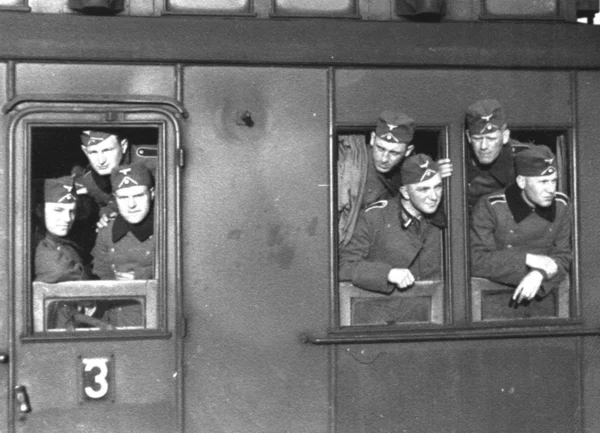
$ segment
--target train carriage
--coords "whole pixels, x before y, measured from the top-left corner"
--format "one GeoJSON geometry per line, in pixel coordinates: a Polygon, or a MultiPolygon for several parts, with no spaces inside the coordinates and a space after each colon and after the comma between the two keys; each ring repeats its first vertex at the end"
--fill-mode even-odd
{"type": "Polygon", "coordinates": [[[458,432],[600,432],[600,417],[594,409],[600,399],[598,344],[600,306],[596,191],[600,102],[600,27],[576,22],[578,17],[594,17],[598,1],[411,0],[310,2],[302,0],[249,0],[197,2],[190,0],[0,0],[0,96],[2,131],[0,135],[0,265],[0,432],[252,432],[261,433],[458,432]],[[417,150],[454,161],[454,174],[444,182],[444,207],[450,222],[443,236],[443,277],[388,296],[366,292],[338,279],[337,147],[343,138],[366,144],[379,112],[388,107],[402,110],[418,121],[414,142],[417,150]],[[467,142],[464,131],[464,109],[477,99],[497,98],[506,109],[512,136],[520,141],[547,145],[559,156],[560,188],[573,203],[573,261],[568,282],[541,302],[516,309],[506,307],[511,290],[471,276],[466,183],[467,142]],[[107,130],[129,140],[126,161],[145,163],[155,175],[155,271],[152,279],[125,281],[99,280],[44,283],[33,279],[34,204],[35,179],[64,176],[87,164],[78,136],[87,129],[107,130]],[[61,329],[52,324],[50,311],[57,302],[116,300],[139,304],[144,318],[136,327],[61,329]]]}

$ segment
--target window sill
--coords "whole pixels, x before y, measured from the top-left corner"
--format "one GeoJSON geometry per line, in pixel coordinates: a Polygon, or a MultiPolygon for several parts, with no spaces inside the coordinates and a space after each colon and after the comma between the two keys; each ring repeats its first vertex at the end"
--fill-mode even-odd
{"type": "Polygon", "coordinates": [[[161,330],[149,330],[139,329],[137,330],[115,330],[109,331],[97,330],[68,332],[64,331],[60,331],[41,333],[36,333],[20,337],[21,343],[60,342],[83,341],[91,341],[108,340],[112,341],[119,340],[139,340],[162,339],[171,339],[172,332],[161,330]]]}
{"type": "Polygon", "coordinates": [[[479,323],[471,327],[454,328],[446,326],[435,328],[430,325],[419,329],[400,329],[396,325],[392,329],[385,327],[377,327],[377,329],[368,329],[364,327],[352,327],[331,331],[324,336],[305,334],[301,336],[302,342],[318,345],[345,344],[390,343],[428,341],[486,340],[492,339],[527,338],[542,338],[592,336],[600,335],[600,328],[584,328],[581,322],[570,321],[559,319],[546,319],[537,321],[529,320],[521,325],[514,322],[479,323]]]}

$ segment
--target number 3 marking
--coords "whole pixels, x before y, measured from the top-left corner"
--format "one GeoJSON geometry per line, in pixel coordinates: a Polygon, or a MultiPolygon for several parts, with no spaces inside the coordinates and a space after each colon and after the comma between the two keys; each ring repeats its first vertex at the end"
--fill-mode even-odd
{"type": "Polygon", "coordinates": [[[96,390],[89,386],[87,386],[83,389],[88,397],[93,399],[97,399],[101,398],[107,394],[108,390],[108,383],[106,379],[108,373],[108,369],[107,365],[108,359],[104,358],[83,358],[82,361],[85,366],[84,371],[90,371],[94,368],[97,367],[100,371],[94,378],[95,383],[99,384],[100,388],[96,390]]]}

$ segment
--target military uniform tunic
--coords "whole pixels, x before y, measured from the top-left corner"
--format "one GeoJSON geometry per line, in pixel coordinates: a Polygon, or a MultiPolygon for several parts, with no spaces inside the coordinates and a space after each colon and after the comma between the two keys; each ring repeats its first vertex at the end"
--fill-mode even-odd
{"type": "MultiPolygon", "coordinates": [[[[138,225],[137,229],[131,227],[120,215],[99,231],[95,247],[92,252],[93,258],[93,272],[103,280],[133,279],[133,280],[154,278],[155,252],[155,240],[153,234],[153,215],[151,211],[144,221],[138,225]]],[[[121,327],[132,326],[142,326],[144,322],[142,307],[139,303],[133,300],[106,301],[101,307],[104,311],[103,320],[113,326],[121,327]]]]}
{"type": "Polygon", "coordinates": [[[113,212],[118,212],[118,206],[117,206],[113,196],[109,176],[101,176],[89,167],[84,174],[76,179],[76,183],[79,188],[78,194],[81,192],[90,196],[99,207],[101,215],[113,212]]]}
{"type": "Polygon", "coordinates": [[[391,200],[378,202],[361,212],[351,240],[340,252],[340,281],[350,281],[361,289],[390,294],[396,287],[387,281],[388,274],[394,268],[408,268],[416,280],[441,278],[442,231],[445,224],[443,215],[436,213],[433,219],[423,218],[420,222],[404,219],[399,197],[391,200]]]}
{"type": "Polygon", "coordinates": [[[93,272],[102,279],[112,280],[118,278],[116,273],[129,274],[134,279],[154,279],[155,241],[153,235],[153,220],[151,212],[141,224],[148,223],[148,228],[143,240],[138,239],[131,230],[127,230],[127,224],[119,214],[116,219],[109,221],[108,225],[100,229],[92,254],[93,258],[93,272]]]}
{"type": "Polygon", "coordinates": [[[558,285],[568,274],[572,259],[571,236],[571,212],[568,196],[557,192],[554,202],[547,208],[529,206],[522,197],[521,189],[514,183],[503,192],[486,195],[478,202],[473,211],[472,216],[470,240],[471,244],[472,276],[481,277],[500,283],[517,286],[522,279],[531,270],[525,265],[527,253],[546,255],[553,259],[558,267],[558,272],[553,278],[543,280],[542,288],[546,294],[558,285]]]}
{"type": "Polygon", "coordinates": [[[74,281],[88,279],[90,278],[90,273],[84,265],[77,246],[72,242],[68,240],[54,235],[50,233],[46,233],[45,237],[40,241],[35,250],[34,271],[34,281],[40,281],[48,283],[56,283],[66,281],[74,281]]]}

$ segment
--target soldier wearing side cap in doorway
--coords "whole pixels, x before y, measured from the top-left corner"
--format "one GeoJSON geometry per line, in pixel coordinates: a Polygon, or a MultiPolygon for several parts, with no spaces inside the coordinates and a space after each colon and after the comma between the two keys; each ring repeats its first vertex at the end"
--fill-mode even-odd
{"type": "MultiPolygon", "coordinates": [[[[70,232],[76,217],[77,198],[75,191],[73,178],[69,176],[59,178],[43,180],[43,184],[36,189],[35,194],[37,201],[35,209],[36,215],[43,223],[43,237],[35,248],[33,272],[33,280],[48,283],[55,283],[93,279],[92,273],[84,263],[79,246],[68,238],[70,232]]],[[[48,319],[46,324],[48,328],[57,329],[65,328],[72,331],[77,327],[98,327],[106,329],[111,327],[99,319],[96,303],[92,301],[56,301],[50,305],[47,315],[48,319]]]]}
{"type": "MultiPolygon", "coordinates": [[[[155,278],[155,251],[153,207],[154,191],[154,181],[150,170],[142,163],[118,166],[110,175],[112,188],[119,212],[116,218],[108,222],[107,226],[100,228],[92,254],[93,258],[93,272],[104,280],[134,280],[155,278]]],[[[113,302],[108,307],[104,317],[107,322],[115,326],[139,326],[144,322],[140,304],[133,302],[113,302]]]]}
{"type": "Polygon", "coordinates": [[[514,158],[517,153],[531,147],[529,144],[524,144],[510,138],[510,131],[507,126],[505,112],[497,100],[493,99],[478,100],[466,109],[466,136],[469,143],[467,167],[468,197],[470,211],[479,198],[496,190],[503,189],[515,181],[514,158]]]}
{"type": "Polygon", "coordinates": [[[529,301],[536,297],[543,297],[560,284],[568,275],[572,258],[571,236],[572,228],[572,215],[568,196],[557,191],[557,166],[555,156],[546,145],[537,145],[518,153],[515,158],[516,182],[502,191],[489,194],[481,198],[473,209],[470,235],[472,275],[516,287],[513,298],[516,303],[529,301]]]}
{"type": "Polygon", "coordinates": [[[90,252],[94,245],[96,236],[96,232],[99,227],[105,226],[110,218],[114,218],[118,212],[118,208],[114,199],[110,178],[110,174],[123,160],[128,147],[128,139],[122,139],[112,132],[93,130],[85,130],[80,133],[81,148],[88,160],[89,164],[87,168],[81,172],[75,174],[75,181],[76,189],[79,200],[77,219],[73,228],[73,236],[83,248],[86,261],[91,261],[90,252]]]}
{"type": "Polygon", "coordinates": [[[406,289],[413,285],[416,280],[429,279],[439,279],[441,275],[441,234],[446,225],[445,215],[438,211],[442,198],[442,178],[437,164],[428,155],[419,154],[406,158],[401,168],[399,195],[390,199],[376,202],[361,212],[351,240],[340,252],[340,281],[350,281],[356,286],[366,290],[389,294],[396,289],[406,289]]]}

